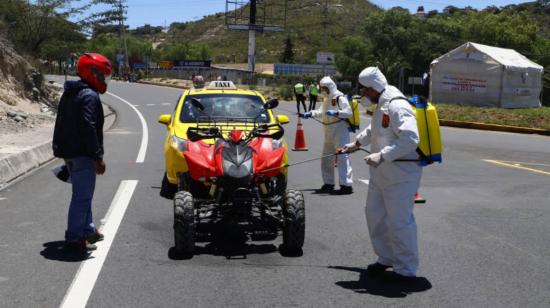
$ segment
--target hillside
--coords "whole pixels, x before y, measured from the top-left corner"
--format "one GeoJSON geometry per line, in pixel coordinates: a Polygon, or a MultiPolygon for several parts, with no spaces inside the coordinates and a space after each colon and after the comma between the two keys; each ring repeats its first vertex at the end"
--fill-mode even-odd
{"type": "Polygon", "coordinates": [[[508,10],[512,11],[521,12],[523,11],[529,13],[536,20],[540,30],[540,34],[546,38],[550,38],[550,2],[544,6],[535,2],[528,2],[520,4],[505,6],[503,10],[508,10]]]}
{"type": "Polygon", "coordinates": [[[42,126],[53,122],[54,119],[50,111],[55,109],[55,103],[58,99],[56,90],[44,83],[42,75],[23,57],[17,53],[10,42],[0,33],[0,135],[24,132],[30,129],[37,129],[42,126]]]}
{"type": "MultiPolygon", "coordinates": [[[[286,37],[290,35],[294,48],[296,63],[314,63],[316,52],[321,49],[323,36],[323,7],[315,4],[323,2],[316,0],[304,0],[302,1],[288,1],[286,27],[287,33],[257,33],[257,62],[278,62],[279,57],[283,50],[286,37]]],[[[231,31],[225,28],[225,13],[220,13],[213,15],[207,16],[201,20],[172,27],[169,32],[167,42],[174,41],[206,44],[212,51],[215,63],[236,62],[246,62],[248,34],[244,32],[231,31]]],[[[356,33],[361,26],[367,14],[380,9],[366,0],[341,0],[339,6],[330,6],[328,17],[327,37],[329,51],[337,52],[342,48],[338,43],[350,33],[356,33]]],[[[266,0],[268,4],[276,0],[266,0]]]]}

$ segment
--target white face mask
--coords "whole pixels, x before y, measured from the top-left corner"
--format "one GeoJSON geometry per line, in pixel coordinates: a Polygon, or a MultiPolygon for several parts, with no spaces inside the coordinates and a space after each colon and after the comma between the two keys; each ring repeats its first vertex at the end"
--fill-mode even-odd
{"type": "Polygon", "coordinates": [[[363,96],[360,101],[360,104],[365,108],[369,107],[372,103],[370,99],[366,96],[363,96]]]}

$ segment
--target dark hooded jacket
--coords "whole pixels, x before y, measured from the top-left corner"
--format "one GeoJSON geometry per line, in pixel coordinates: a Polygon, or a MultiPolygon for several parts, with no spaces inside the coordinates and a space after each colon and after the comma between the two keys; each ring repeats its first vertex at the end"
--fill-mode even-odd
{"type": "Polygon", "coordinates": [[[87,84],[81,81],[66,81],[64,87],[64,92],[59,103],[53,138],[53,152],[56,157],[68,159],[83,156],[89,157],[97,161],[103,159],[104,150],[103,145],[103,133],[104,115],[101,102],[98,93],[87,84]]]}

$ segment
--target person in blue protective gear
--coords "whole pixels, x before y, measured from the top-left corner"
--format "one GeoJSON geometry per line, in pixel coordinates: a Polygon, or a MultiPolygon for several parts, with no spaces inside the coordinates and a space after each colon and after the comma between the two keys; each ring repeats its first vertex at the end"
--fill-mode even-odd
{"type": "MultiPolygon", "coordinates": [[[[336,153],[336,151],[350,141],[348,124],[345,120],[353,115],[350,105],[345,95],[337,89],[336,83],[329,77],[324,77],[320,82],[320,90],[325,93],[327,97],[322,103],[319,109],[304,113],[303,118],[317,117],[321,117],[324,128],[324,142],[322,155],[325,156],[336,153]]],[[[348,154],[345,153],[338,156],[338,169],[340,189],[335,191],[334,187],[335,185],[334,172],[335,156],[324,157],[321,161],[322,176],[324,185],[316,192],[344,195],[343,194],[353,194],[353,174],[350,159],[348,154]]]]}
{"type": "Polygon", "coordinates": [[[417,227],[413,213],[414,195],[420,184],[422,169],[417,162],[397,162],[398,159],[409,159],[414,160],[418,158],[416,151],[419,141],[416,118],[408,100],[395,98],[405,97],[397,88],[388,84],[384,75],[375,67],[368,67],[359,74],[360,94],[365,97],[364,101],[369,101],[377,105],[370,125],[356,136],[356,141],[345,146],[341,151],[350,153],[370,144],[372,153],[364,158],[370,169],[370,179],[367,200],[365,209],[368,228],[373,247],[378,260],[367,267],[367,273],[372,276],[381,276],[393,282],[411,282],[415,278],[418,268],[417,227]],[[393,271],[386,270],[393,267],[393,271]]]}
{"type": "Polygon", "coordinates": [[[64,91],[59,104],[52,145],[55,156],[64,159],[71,178],[72,194],[69,208],[67,229],[65,233],[66,247],[88,252],[97,249],[94,243],[103,239],[103,235],[97,229],[93,221],[92,210],[92,201],[95,188],[96,176],[104,174],[106,167],[103,157],[104,153],[103,140],[103,131],[104,115],[99,93],[105,93],[112,69],[109,60],[98,54],[91,53],[82,55],[77,64],[77,71],[82,80],[65,82],[64,91]]]}

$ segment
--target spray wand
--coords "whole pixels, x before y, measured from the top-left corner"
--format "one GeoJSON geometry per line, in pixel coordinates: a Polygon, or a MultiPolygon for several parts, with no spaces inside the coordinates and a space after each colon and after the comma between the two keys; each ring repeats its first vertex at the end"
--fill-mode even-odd
{"type": "MultiPolygon", "coordinates": [[[[341,155],[346,154],[352,154],[350,153],[344,153],[340,151],[338,151],[338,152],[311,159],[306,160],[297,162],[296,163],[286,164],[282,166],[271,168],[264,170],[260,171],[260,173],[266,173],[275,170],[283,168],[286,168],[306,163],[314,161],[323,159],[329,157],[341,155]]],[[[397,159],[399,160],[394,160],[394,162],[418,162],[421,160],[415,159],[397,159]]],[[[372,154],[371,152],[365,149],[360,147],[355,151],[362,151],[368,153],[368,154],[372,154]]]]}

